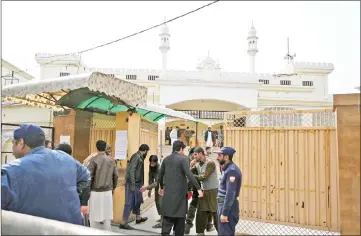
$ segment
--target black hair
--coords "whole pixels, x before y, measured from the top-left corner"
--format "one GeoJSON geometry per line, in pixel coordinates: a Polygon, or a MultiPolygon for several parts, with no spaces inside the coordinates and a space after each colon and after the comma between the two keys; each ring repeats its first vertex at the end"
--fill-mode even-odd
{"type": "Polygon", "coordinates": [[[96,147],[98,151],[102,152],[106,150],[106,146],[107,146],[106,142],[102,140],[98,140],[96,143],[96,147]]]}
{"type": "Polygon", "coordinates": [[[188,125],[187,128],[188,129],[189,129],[188,125]]]}
{"type": "Polygon", "coordinates": [[[139,147],[139,151],[149,151],[150,149],[148,145],[147,144],[143,144],[139,147]]]}
{"type": "Polygon", "coordinates": [[[195,147],[192,147],[189,151],[189,155],[192,155],[194,153],[195,147]]]}
{"type": "Polygon", "coordinates": [[[203,153],[201,154],[205,155],[204,149],[201,147],[197,147],[194,149],[194,153],[203,153]]]}
{"type": "Polygon", "coordinates": [[[208,146],[204,149],[207,150],[212,148],[208,146]]]}
{"type": "MultiPolygon", "coordinates": [[[[36,135],[31,134],[30,135],[26,135],[26,138],[21,138],[24,140],[24,144],[25,144],[31,149],[33,149],[37,147],[45,146],[45,136],[41,134],[34,134],[36,135]]],[[[18,143],[20,140],[20,138],[15,138],[15,143],[18,143]]]]}
{"type": "Polygon", "coordinates": [[[158,157],[155,155],[151,155],[149,158],[149,162],[158,162],[158,157]]]}
{"type": "Polygon", "coordinates": [[[233,157],[233,153],[232,155],[227,155],[229,159],[229,161],[232,161],[233,157]]]}
{"type": "Polygon", "coordinates": [[[72,155],[72,149],[71,145],[70,145],[66,143],[61,143],[63,144],[59,144],[56,149],[56,150],[60,150],[70,155],[72,155]]]}
{"type": "Polygon", "coordinates": [[[51,144],[51,141],[49,140],[45,140],[45,135],[44,138],[45,142],[44,140],[44,146],[47,147],[50,142],[51,144]]]}
{"type": "Polygon", "coordinates": [[[178,140],[177,140],[173,142],[173,151],[176,152],[180,151],[180,150],[185,148],[186,147],[184,143],[182,141],[178,140]]]}

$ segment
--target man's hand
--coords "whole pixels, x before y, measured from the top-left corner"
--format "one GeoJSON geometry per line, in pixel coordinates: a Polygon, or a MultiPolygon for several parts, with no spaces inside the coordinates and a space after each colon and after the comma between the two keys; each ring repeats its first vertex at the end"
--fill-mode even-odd
{"type": "Polygon", "coordinates": [[[194,158],[190,163],[190,167],[192,168],[197,162],[196,158],[195,160],[194,158]]]}
{"type": "Polygon", "coordinates": [[[88,206],[81,206],[81,212],[84,216],[85,215],[89,213],[88,208],[88,206]]]}
{"type": "Polygon", "coordinates": [[[151,191],[152,190],[148,191],[148,198],[151,198],[151,191]]]}
{"type": "Polygon", "coordinates": [[[142,192],[142,193],[147,190],[147,186],[143,186],[140,188],[140,192],[142,192]]]}
{"type": "Polygon", "coordinates": [[[220,221],[223,223],[228,223],[229,221],[228,222],[228,217],[226,216],[221,215],[220,217],[220,221]]]}
{"type": "Polygon", "coordinates": [[[164,189],[159,189],[158,194],[161,196],[165,195],[164,194],[164,189]]]}
{"type": "Polygon", "coordinates": [[[203,197],[203,191],[202,190],[198,190],[198,197],[201,198],[203,197]]]}

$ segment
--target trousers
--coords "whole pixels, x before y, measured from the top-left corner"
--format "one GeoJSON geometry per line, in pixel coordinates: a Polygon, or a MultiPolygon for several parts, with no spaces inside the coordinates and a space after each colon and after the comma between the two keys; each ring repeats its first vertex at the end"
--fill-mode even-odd
{"type": "Polygon", "coordinates": [[[112,231],[111,226],[111,220],[103,220],[102,223],[104,224],[101,224],[101,222],[90,221],[90,227],[93,228],[94,228],[107,231],[112,231]]]}
{"type": "MultiPolygon", "coordinates": [[[[198,197],[194,198],[193,197],[190,203],[186,219],[186,227],[189,229],[193,227],[194,226],[193,223],[197,211],[198,197]]],[[[206,229],[211,229],[213,225],[212,222],[212,215],[209,215],[207,219],[207,222],[206,229]]],[[[215,220],[214,222],[216,222],[215,220]]]]}
{"type": "Polygon", "coordinates": [[[235,200],[233,204],[230,209],[230,215],[229,213],[228,220],[230,222],[224,223],[220,222],[220,218],[223,210],[224,203],[218,203],[218,235],[227,236],[234,236],[235,234],[235,228],[239,220],[239,204],[238,200],[235,200]]]}
{"type": "Polygon", "coordinates": [[[209,222],[209,218],[213,219],[214,225],[217,231],[218,231],[218,225],[217,212],[203,211],[197,210],[196,219],[196,233],[199,234],[203,234],[206,229],[208,228],[207,226],[209,222]]]}
{"type": "Polygon", "coordinates": [[[171,217],[163,216],[162,226],[161,235],[164,236],[169,236],[172,229],[173,227],[174,231],[174,236],[184,236],[185,226],[185,219],[184,217],[180,217],[174,218],[176,217],[171,217]]]}
{"type": "Polygon", "coordinates": [[[159,212],[161,212],[162,196],[159,195],[158,190],[159,189],[155,189],[155,194],[154,198],[156,206],[157,212],[160,216],[162,214],[159,212]]]}
{"type": "Polygon", "coordinates": [[[134,191],[131,191],[130,188],[129,184],[126,184],[125,191],[125,203],[123,213],[123,219],[124,221],[128,221],[128,219],[131,211],[132,213],[136,215],[140,215],[140,207],[143,202],[143,197],[141,191],[140,193],[140,188],[137,187],[136,186],[134,191]]]}

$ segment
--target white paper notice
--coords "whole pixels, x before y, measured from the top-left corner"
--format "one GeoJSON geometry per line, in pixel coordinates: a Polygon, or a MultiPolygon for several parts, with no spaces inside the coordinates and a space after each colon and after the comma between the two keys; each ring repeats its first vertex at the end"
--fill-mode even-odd
{"type": "Polygon", "coordinates": [[[127,156],[128,138],[128,133],[126,130],[122,130],[120,131],[116,131],[115,148],[115,159],[124,160],[125,160],[127,156]]]}
{"type": "Polygon", "coordinates": [[[70,136],[60,136],[60,145],[62,143],[66,143],[70,145],[70,136]]]}

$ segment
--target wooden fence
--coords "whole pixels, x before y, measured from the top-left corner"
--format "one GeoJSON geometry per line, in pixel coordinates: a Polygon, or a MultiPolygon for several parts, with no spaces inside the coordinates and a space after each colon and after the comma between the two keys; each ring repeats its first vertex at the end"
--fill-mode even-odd
{"type": "Polygon", "coordinates": [[[240,196],[240,219],[248,221],[256,221],[338,232],[340,223],[339,216],[338,167],[337,143],[334,113],[330,110],[313,110],[301,111],[296,111],[233,112],[225,114],[225,146],[233,146],[237,151],[234,158],[235,163],[239,166],[242,172],[242,188],[240,196]]]}

